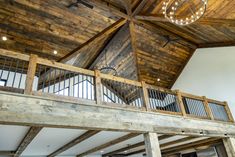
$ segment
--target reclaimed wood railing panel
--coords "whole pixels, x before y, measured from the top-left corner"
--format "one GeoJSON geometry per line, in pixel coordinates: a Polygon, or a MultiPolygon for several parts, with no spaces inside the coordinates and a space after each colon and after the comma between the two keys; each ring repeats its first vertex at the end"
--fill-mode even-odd
{"type": "MultiPolygon", "coordinates": [[[[98,71],[93,71],[49,60],[37,57],[38,56],[32,55],[31,56],[7,50],[0,49],[1,54],[0,55],[11,58],[18,59],[29,62],[25,85],[27,86],[23,89],[20,89],[20,93],[24,90],[24,94],[30,94],[44,96],[55,97],[55,99],[60,97],[65,100],[79,102],[83,101],[92,104],[115,106],[125,108],[139,110],[144,110],[148,112],[157,112],[166,114],[177,115],[181,115],[187,117],[191,117],[195,118],[217,120],[229,122],[235,122],[227,103],[225,102],[215,100],[182,92],[149,85],[144,82],[140,82],[123,78],[101,73],[98,71]],[[48,76],[54,75],[59,71],[63,71],[63,76],[66,77],[69,81],[68,85],[74,88],[72,88],[68,89],[68,92],[73,94],[64,95],[64,96],[55,95],[55,92],[43,92],[43,88],[39,86],[38,91],[33,91],[34,77],[37,77],[40,82],[40,75],[43,74],[46,76],[44,81],[48,81],[48,76]],[[77,77],[77,83],[79,83],[79,75],[86,78],[91,76],[91,79],[86,79],[92,84],[93,92],[93,98],[89,100],[84,100],[87,98],[83,97],[75,96],[73,92],[76,81],[71,81],[71,79],[77,77]],[[155,96],[161,94],[155,98],[159,98],[161,101],[165,99],[169,96],[170,98],[165,101],[168,103],[172,102],[177,106],[177,110],[153,108],[151,103],[151,99],[155,96]],[[108,90],[121,99],[123,99],[120,104],[120,101],[114,102],[105,102],[103,96],[105,94],[104,89],[104,85],[107,91],[108,90]],[[188,104],[185,104],[186,98],[188,102],[190,102],[195,112],[193,114],[188,111],[188,104]],[[215,112],[211,106],[211,104],[219,105],[220,109],[215,112]],[[116,91],[118,90],[110,87],[112,87],[120,85],[124,86],[122,88],[118,87],[119,92],[116,91]],[[45,69],[44,72],[37,69],[37,68],[43,65],[45,69]],[[134,105],[130,103],[135,101],[135,99],[140,102],[137,106],[135,103],[134,105]],[[224,115],[222,118],[217,116],[216,113],[217,112],[224,115]],[[124,96],[122,92],[126,89],[128,90],[124,94],[124,96]],[[133,98],[130,100],[126,100],[128,95],[128,99],[133,98]],[[67,74],[69,77],[67,78],[67,74]],[[125,89],[123,88],[125,85],[125,89]]],[[[51,84],[47,84],[48,89],[51,84]]],[[[6,89],[5,87],[1,87],[2,89],[6,89]]],[[[16,91],[15,87],[13,90],[16,91]]],[[[79,89],[76,91],[79,92],[79,89]]]]}

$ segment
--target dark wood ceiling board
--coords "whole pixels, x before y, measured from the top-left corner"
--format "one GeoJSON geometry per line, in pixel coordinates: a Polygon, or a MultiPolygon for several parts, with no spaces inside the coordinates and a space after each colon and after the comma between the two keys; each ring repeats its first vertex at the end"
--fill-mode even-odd
{"type": "Polygon", "coordinates": [[[208,3],[207,11],[206,12],[205,16],[208,17],[220,18],[222,17],[226,19],[232,18],[231,19],[235,18],[235,14],[234,9],[235,5],[235,1],[227,0],[209,0],[208,3]]]}
{"type": "MultiPolygon", "coordinates": [[[[151,42],[153,43],[147,43],[142,40],[139,38],[137,46],[138,50],[141,50],[157,56],[164,61],[165,59],[165,62],[170,64],[171,65],[176,65],[185,60],[186,55],[182,55],[181,57],[179,56],[177,56],[173,54],[166,49],[169,47],[162,48],[162,45],[153,45],[158,43],[151,42]]],[[[176,55],[179,52],[175,52],[176,55]]]]}
{"type": "MultiPolygon", "coordinates": [[[[176,42],[175,46],[177,46],[177,53],[176,55],[175,50],[171,53],[177,56],[178,55],[182,53],[186,53],[184,52],[187,51],[191,49],[195,49],[195,46],[193,46],[189,43],[185,41],[179,37],[178,37],[167,32],[160,28],[156,29],[151,29],[151,27],[145,27],[139,26],[137,30],[136,28],[136,33],[140,33],[138,34],[147,36],[148,39],[152,39],[149,41],[153,41],[156,42],[162,46],[164,43],[165,45],[166,40],[164,36],[169,35],[170,38],[177,39],[181,39],[176,42]],[[182,45],[180,46],[177,45],[182,45]]],[[[173,43],[169,43],[169,45],[174,44],[174,42],[173,43]]]]}
{"type": "Polygon", "coordinates": [[[109,42],[106,47],[105,46],[103,50],[91,67],[94,69],[99,69],[104,66],[105,66],[107,61],[108,66],[114,67],[117,71],[119,76],[127,78],[136,80],[137,76],[136,75],[137,71],[134,63],[134,56],[132,50],[132,48],[130,42],[130,33],[128,27],[128,23],[121,28],[109,42]],[[105,60],[105,56],[106,54],[106,58],[105,60]]]}
{"type": "Polygon", "coordinates": [[[145,25],[143,26],[139,25],[135,31],[136,35],[137,42],[136,40],[137,48],[138,68],[140,75],[141,80],[145,81],[148,83],[160,86],[169,88],[181,71],[181,69],[185,64],[191,56],[193,51],[195,51],[196,47],[190,43],[181,39],[179,42],[186,45],[186,46],[179,44],[170,43],[164,48],[161,46],[167,41],[162,35],[170,35],[173,39],[179,37],[166,31],[160,28],[158,29],[145,25]],[[161,80],[159,83],[156,78],[160,78],[161,80]],[[177,48],[178,44],[180,46],[177,48]],[[188,47],[188,43],[190,46],[188,47]],[[176,47],[174,50],[174,46],[176,47]]]}
{"type": "Polygon", "coordinates": [[[103,51],[106,51],[106,53],[102,53],[102,55],[98,57],[101,58],[97,62],[93,64],[93,67],[99,68],[106,62],[105,57],[106,54],[107,63],[110,64],[115,57],[119,55],[119,54],[128,44],[128,43],[130,36],[129,32],[127,28],[127,25],[124,25],[116,34],[110,42],[104,49],[103,51]]]}
{"type": "Polygon", "coordinates": [[[39,8],[41,9],[31,8],[26,6],[22,6],[26,9],[27,7],[29,11],[27,13],[32,14],[26,18],[30,18],[33,14],[31,13],[33,13],[42,17],[42,21],[45,22],[45,20],[50,20],[48,23],[55,26],[55,22],[58,21],[57,23],[60,25],[62,24],[67,26],[67,27],[71,26],[71,30],[73,27],[74,31],[72,31],[69,29],[73,35],[74,37],[79,39],[79,36],[76,36],[76,32],[81,33],[81,37],[85,38],[82,42],[86,41],[87,40],[93,36],[104,28],[108,26],[108,24],[110,24],[113,22],[107,22],[107,20],[105,20],[101,19],[102,23],[102,24],[95,23],[99,18],[93,14],[88,12],[89,9],[80,9],[79,13],[80,12],[84,12],[90,17],[82,17],[83,14],[77,15],[75,9],[74,13],[69,9],[64,6],[63,8],[59,8],[62,6],[54,7],[52,7],[56,5],[54,4],[48,4],[40,3],[36,5],[41,7],[39,8]],[[84,33],[86,33],[86,37],[82,37],[84,33]],[[46,11],[49,10],[51,11],[46,11]],[[97,20],[94,19],[96,18],[97,20]]]}
{"type": "Polygon", "coordinates": [[[217,36],[216,36],[215,32],[211,32],[211,26],[206,25],[208,26],[197,24],[199,25],[193,25],[192,23],[192,25],[184,27],[183,29],[187,31],[193,32],[195,33],[194,37],[195,35],[195,38],[202,38],[206,40],[205,42],[216,40],[219,37],[217,36]]]}
{"type": "Polygon", "coordinates": [[[199,36],[198,38],[198,35],[194,32],[190,32],[184,29],[184,27],[180,27],[173,24],[166,22],[168,23],[158,22],[153,22],[157,25],[163,27],[168,30],[174,30],[175,33],[182,37],[186,38],[194,43],[198,44],[199,43],[206,42],[206,39],[203,38],[199,36]]]}
{"type": "Polygon", "coordinates": [[[146,55],[142,55],[138,54],[138,64],[142,65],[143,66],[151,66],[155,69],[159,69],[165,72],[170,75],[175,75],[177,72],[180,66],[176,67],[178,66],[167,65],[169,64],[162,62],[157,59],[159,57],[155,56],[152,56],[150,57],[146,55]]]}
{"type": "Polygon", "coordinates": [[[103,45],[109,37],[109,36],[103,38],[102,39],[91,44],[85,48],[79,51],[79,55],[78,53],[77,58],[73,65],[75,66],[84,68],[88,66],[91,60],[95,60],[93,59],[95,58],[97,54],[99,49],[102,47],[103,47],[103,45]]]}
{"type": "Polygon", "coordinates": [[[216,32],[217,36],[217,40],[214,42],[222,42],[231,41],[235,41],[235,34],[234,36],[235,30],[235,26],[233,27],[222,26],[216,25],[212,25],[211,28],[211,32],[216,32]]]}
{"type": "MultiPolygon", "coordinates": [[[[98,14],[98,12],[94,12],[89,8],[83,6],[79,6],[79,12],[78,9],[71,9],[67,8],[67,5],[71,4],[69,3],[68,2],[66,6],[61,3],[57,3],[59,2],[51,0],[43,1],[35,1],[15,0],[15,1],[24,5],[32,7],[36,9],[40,9],[45,12],[47,12],[55,16],[57,16],[61,18],[75,22],[81,26],[84,24],[84,25],[88,26],[91,22],[95,22],[102,23],[102,25],[106,26],[110,24],[111,20],[109,17],[102,16],[101,14],[98,14]]],[[[92,25],[94,26],[90,26],[90,28],[96,27],[96,25],[92,25]]]]}
{"type": "Polygon", "coordinates": [[[187,29],[191,30],[197,33],[199,37],[200,36],[208,40],[206,41],[208,42],[217,42],[221,40],[223,41],[224,40],[226,41],[230,39],[224,34],[220,33],[220,31],[215,31],[211,25],[205,25],[199,24],[197,25],[192,25],[187,27],[187,29]]]}
{"type": "Polygon", "coordinates": [[[145,6],[140,13],[140,14],[144,14],[152,12],[152,10],[155,8],[156,4],[157,6],[160,0],[149,0],[146,4],[145,6]]]}
{"type": "MultiPolygon", "coordinates": [[[[14,6],[10,5],[4,6],[5,10],[6,9],[14,10],[16,12],[14,14],[6,19],[6,21],[19,24],[23,26],[27,26],[29,28],[27,29],[37,30],[53,34],[53,35],[57,35],[69,40],[73,40],[82,43],[90,37],[80,35],[76,32],[83,31],[85,31],[84,30],[76,26],[74,28],[74,24],[70,22],[65,22],[66,20],[59,19],[54,16],[50,16],[48,13],[48,15],[44,17],[45,13],[26,7],[22,8],[19,7],[22,5],[19,5],[15,4],[14,6]]],[[[92,31],[94,32],[86,32],[92,34],[96,32],[92,31]]]]}
{"type": "Polygon", "coordinates": [[[222,47],[228,47],[235,46],[235,41],[230,41],[232,42],[226,42],[212,43],[206,43],[198,45],[198,48],[207,48],[222,47]]]}
{"type": "MultiPolygon", "coordinates": [[[[137,27],[140,29],[136,29],[135,33],[136,33],[142,36],[146,36],[144,37],[149,40],[146,42],[155,42],[153,43],[159,45],[159,48],[163,51],[162,47],[167,41],[165,37],[164,36],[168,35],[173,39],[179,39],[178,37],[174,36],[170,36],[170,34],[168,33],[163,33],[160,28],[156,31],[153,32],[152,30],[143,28],[144,27],[137,27]]],[[[191,49],[191,48],[186,46],[189,45],[182,40],[180,40],[176,42],[171,42],[166,45],[167,46],[173,47],[175,48],[171,51],[169,51],[171,49],[167,49],[169,54],[175,55],[177,57],[181,55],[188,55],[187,51],[191,49]],[[177,53],[174,52],[177,51],[177,53]]]]}
{"type": "MultiPolygon", "coordinates": [[[[58,53],[59,52],[58,56],[62,56],[67,53],[68,50],[73,48],[74,47],[80,43],[73,43],[75,42],[71,41],[72,42],[64,40],[63,39],[56,36],[48,36],[48,34],[45,34],[42,32],[29,31],[23,28],[17,27],[18,25],[13,26],[13,24],[10,25],[1,23],[0,25],[2,29],[6,30],[7,33],[5,33],[9,36],[10,40],[1,44],[7,44],[9,49],[15,50],[12,48],[14,47],[10,47],[12,43],[9,41],[11,40],[15,43],[23,44],[21,45],[17,45],[19,46],[26,50],[27,49],[34,50],[40,52],[38,55],[41,56],[40,53],[43,55],[44,54],[51,54],[54,49],[57,49],[58,53]],[[22,47],[25,45],[27,47],[22,47]],[[51,51],[46,51],[49,50],[51,51]]],[[[23,51],[20,53],[28,53],[24,51],[23,51]]]]}
{"type": "Polygon", "coordinates": [[[215,42],[221,42],[231,41],[235,41],[235,26],[233,27],[225,26],[213,25],[213,29],[217,31],[215,32],[220,32],[220,34],[222,34],[226,35],[227,39],[228,40],[221,40],[219,41],[219,40],[215,42]]]}

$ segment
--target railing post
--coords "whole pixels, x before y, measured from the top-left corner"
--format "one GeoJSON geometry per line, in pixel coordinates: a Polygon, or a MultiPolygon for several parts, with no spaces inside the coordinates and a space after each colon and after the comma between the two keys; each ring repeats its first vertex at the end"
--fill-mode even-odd
{"type": "Polygon", "coordinates": [[[97,104],[101,104],[102,100],[102,88],[101,85],[102,87],[101,80],[100,71],[99,70],[95,70],[95,87],[96,101],[97,104]]]}
{"type": "Polygon", "coordinates": [[[27,74],[25,84],[25,88],[24,93],[27,94],[31,95],[33,90],[34,77],[36,72],[37,60],[38,56],[37,58],[37,55],[31,54],[30,56],[28,70],[27,69],[27,74]]]}
{"type": "Polygon", "coordinates": [[[230,122],[234,122],[234,119],[230,109],[227,102],[226,101],[224,102],[225,106],[224,106],[227,114],[230,122]]]}
{"type": "Polygon", "coordinates": [[[204,96],[203,97],[203,102],[205,109],[205,110],[207,114],[211,120],[214,120],[214,117],[210,108],[208,102],[207,98],[204,96]]]}
{"type": "Polygon", "coordinates": [[[180,91],[178,90],[176,90],[176,94],[178,103],[181,110],[182,116],[186,117],[185,116],[187,115],[186,112],[182,99],[182,95],[180,91]]]}
{"type": "Polygon", "coordinates": [[[151,111],[151,108],[149,102],[149,97],[148,92],[147,85],[144,81],[140,82],[142,83],[143,95],[143,103],[145,104],[143,104],[147,111],[151,111]]]}

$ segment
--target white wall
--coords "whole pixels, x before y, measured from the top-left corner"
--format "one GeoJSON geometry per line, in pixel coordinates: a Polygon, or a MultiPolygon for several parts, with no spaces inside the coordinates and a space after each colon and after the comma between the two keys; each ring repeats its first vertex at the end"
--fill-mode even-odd
{"type": "Polygon", "coordinates": [[[235,47],[224,47],[222,48],[212,48],[200,49],[196,50],[196,51],[176,82],[173,87],[173,89],[179,89],[186,92],[198,95],[206,96],[209,98],[215,99],[223,101],[228,101],[230,107],[235,118],[235,47]]]}

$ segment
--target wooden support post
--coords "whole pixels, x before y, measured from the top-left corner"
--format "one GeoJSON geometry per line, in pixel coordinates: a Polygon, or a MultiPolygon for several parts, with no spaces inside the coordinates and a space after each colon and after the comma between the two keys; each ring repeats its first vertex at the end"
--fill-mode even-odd
{"type": "Polygon", "coordinates": [[[205,107],[205,110],[207,114],[211,120],[214,120],[214,117],[210,108],[208,102],[207,98],[204,96],[203,97],[203,103],[205,107]]]}
{"type": "Polygon", "coordinates": [[[148,92],[147,85],[144,81],[140,82],[142,83],[143,95],[143,100],[144,106],[148,112],[149,110],[150,112],[151,108],[149,102],[149,97],[148,92]]]}
{"type": "Polygon", "coordinates": [[[144,136],[145,143],[145,147],[147,155],[147,157],[161,157],[161,151],[159,142],[157,133],[145,133],[144,136]]]}
{"type": "Polygon", "coordinates": [[[227,156],[230,157],[235,157],[235,138],[224,138],[223,141],[224,146],[227,153],[227,156]]]}
{"type": "Polygon", "coordinates": [[[182,96],[180,91],[178,90],[176,90],[176,92],[178,104],[181,110],[182,115],[185,116],[187,115],[186,112],[182,99],[182,96]]]}
{"type": "Polygon", "coordinates": [[[36,72],[37,60],[38,56],[37,58],[37,55],[31,54],[30,56],[28,69],[26,79],[25,85],[25,89],[24,93],[27,94],[31,95],[33,90],[34,77],[36,72]]]}
{"type": "Polygon", "coordinates": [[[234,122],[234,119],[230,109],[227,102],[225,100],[224,104],[225,102],[225,106],[224,106],[228,116],[230,122],[234,122]]]}
{"type": "Polygon", "coordinates": [[[102,100],[102,88],[101,85],[102,87],[101,80],[100,71],[99,70],[95,70],[95,87],[96,101],[97,104],[101,104],[102,100]]]}

